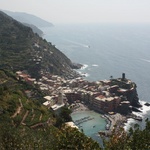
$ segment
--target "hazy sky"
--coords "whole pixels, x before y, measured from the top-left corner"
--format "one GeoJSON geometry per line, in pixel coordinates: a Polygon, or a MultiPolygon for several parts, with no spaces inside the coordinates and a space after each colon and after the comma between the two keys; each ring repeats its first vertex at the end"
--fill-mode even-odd
{"type": "Polygon", "coordinates": [[[92,22],[90,23],[103,22],[136,22],[144,23],[146,22],[150,23],[150,0],[0,0],[0,9],[13,11],[26,12],[40,17],[53,23],[81,23],[92,22]]]}

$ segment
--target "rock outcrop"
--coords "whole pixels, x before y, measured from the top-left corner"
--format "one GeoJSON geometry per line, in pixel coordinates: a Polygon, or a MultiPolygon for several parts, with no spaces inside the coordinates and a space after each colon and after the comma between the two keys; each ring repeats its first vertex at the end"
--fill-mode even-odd
{"type": "Polygon", "coordinates": [[[122,113],[127,114],[131,112],[131,108],[128,106],[131,106],[133,108],[137,108],[137,109],[142,106],[139,101],[139,98],[137,93],[137,89],[136,89],[137,87],[135,83],[130,80],[125,78],[125,73],[124,75],[123,73],[122,78],[115,79],[111,79],[111,85],[110,92],[115,94],[121,97],[122,98],[121,102],[122,101],[119,107],[118,106],[118,111],[120,112],[124,112],[122,113]]]}

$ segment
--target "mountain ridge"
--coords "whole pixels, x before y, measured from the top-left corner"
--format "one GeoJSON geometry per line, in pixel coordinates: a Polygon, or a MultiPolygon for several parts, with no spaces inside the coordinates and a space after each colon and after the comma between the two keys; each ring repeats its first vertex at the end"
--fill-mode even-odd
{"type": "Polygon", "coordinates": [[[29,27],[34,31],[32,32],[36,33],[41,37],[42,37],[44,33],[43,32],[43,31],[39,29],[39,28],[34,25],[26,23],[22,23],[26,26],[29,27]]]}
{"type": "Polygon", "coordinates": [[[22,12],[13,12],[5,10],[2,10],[2,11],[16,20],[23,23],[33,24],[34,26],[41,27],[52,27],[55,26],[51,23],[43,19],[41,19],[41,18],[34,15],[22,12]]]}

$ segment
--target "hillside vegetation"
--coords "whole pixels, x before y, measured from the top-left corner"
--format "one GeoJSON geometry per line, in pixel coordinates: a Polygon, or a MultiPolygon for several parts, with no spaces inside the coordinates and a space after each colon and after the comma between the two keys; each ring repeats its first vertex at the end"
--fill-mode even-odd
{"type": "Polygon", "coordinates": [[[53,74],[55,74],[66,77],[72,77],[77,74],[72,70],[73,63],[72,65],[72,63],[64,54],[57,49],[52,44],[47,42],[41,38],[36,34],[32,32],[31,28],[27,27],[16,21],[2,12],[0,12],[0,68],[4,68],[11,69],[15,71],[20,70],[27,70],[33,77],[37,77],[39,76],[41,72],[49,72],[53,74]]]}
{"type": "MultiPolygon", "coordinates": [[[[11,149],[37,149],[35,148],[44,149],[52,149],[56,150],[61,149],[99,149],[99,145],[90,138],[87,137],[76,129],[73,129],[69,127],[63,126],[63,115],[61,115],[61,123],[58,117],[49,109],[42,105],[44,96],[42,92],[37,88],[33,85],[30,85],[23,81],[17,79],[15,72],[19,70],[25,70],[34,77],[38,78],[41,72],[49,72],[53,74],[58,74],[67,78],[71,75],[73,76],[77,74],[71,68],[73,64],[71,62],[66,56],[49,43],[48,43],[37,35],[33,33],[31,29],[22,25],[22,24],[16,21],[2,12],[0,12],[0,129],[0,150],[11,149]],[[28,90],[32,92],[32,97],[28,97],[26,93],[28,90]]],[[[63,113],[66,116],[67,115],[63,113]]]]}
{"type": "Polygon", "coordinates": [[[57,119],[53,113],[48,109],[41,104],[43,101],[41,93],[36,88],[26,84],[25,82],[21,82],[16,79],[14,73],[4,70],[0,70],[0,126],[1,130],[0,131],[0,150],[11,149],[33,149],[37,148],[42,149],[52,149],[56,150],[61,149],[92,149],[94,148],[99,149],[99,145],[90,138],[87,137],[76,129],[68,128],[70,127],[60,126],[60,128],[56,128],[55,126],[57,119]],[[32,90],[36,95],[39,94],[37,99],[28,98],[25,94],[25,91],[28,89],[32,90]],[[78,145],[75,144],[78,143],[78,145]]]}
{"type": "MultiPolygon", "coordinates": [[[[39,78],[42,73],[48,72],[52,74],[57,74],[66,78],[72,78],[78,75],[71,69],[76,66],[62,53],[51,44],[47,42],[32,32],[31,28],[27,27],[16,21],[2,12],[0,12],[0,150],[22,150],[20,149],[32,150],[36,149],[43,150],[100,150],[102,149],[98,143],[94,141],[75,128],[71,128],[64,125],[65,122],[71,120],[70,116],[70,112],[65,106],[58,117],[54,112],[42,105],[44,94],[34,85],[27,84],[25,81],[17,80],[15,72],[19,70],[23,70],[29,73],[33,77],[39,78]],[[32,97],[26,95],[28,91],[32,92],[32,97]]],[[[146,119],[146,127],[143,131],[137,127],[128,133],[121,129],[119,132],[114,132],[108,141],[104,142],[104,149],[109,150],[141,150],[150,149],[150,122],[146,119]]]]}

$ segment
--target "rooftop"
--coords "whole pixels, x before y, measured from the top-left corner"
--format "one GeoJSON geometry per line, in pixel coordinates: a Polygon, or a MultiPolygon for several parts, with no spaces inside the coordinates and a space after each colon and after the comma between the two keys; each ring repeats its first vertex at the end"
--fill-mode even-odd
{"type": "Polygon", "coordinates": [[[49,101],[50,101],[52,100],[52,96],[46,96],[43,98],[49,101]]]}
{"type": "Polygon", "coordinates": [[[78,127],[72,122],[68,122],[65,124],[73,128],[77,128],[78,130],[78,127]]]}
{"type": "Polygon", "coordinates": [[[47,101],[43,103],[44,106],[48,106],[51,102],[49,101],[47,101]]]}
{"type": "Polygon", "coordinates": [[[54,111],[64,106],[65,104],[64,103],[60,105],[56,104],[50,107],[54,110],[54,111]]]}
{"type": "Polygon", "coordinates": [[[102,95],[100,95],[94,99],[105,102],[106,101],[113,101],[114,99],[114,97],[106,97],[102,95]]]}

